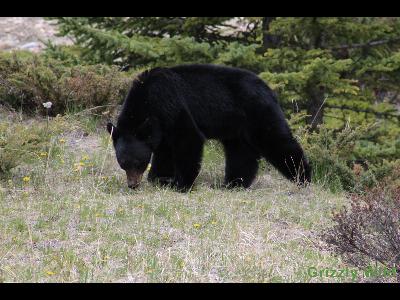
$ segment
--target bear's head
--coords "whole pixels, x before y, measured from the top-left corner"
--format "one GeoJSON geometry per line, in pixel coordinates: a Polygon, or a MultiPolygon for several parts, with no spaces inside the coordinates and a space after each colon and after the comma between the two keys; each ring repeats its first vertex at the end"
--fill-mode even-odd
{"type": "Polygon", "coordinates": [[[146,169],[150,161],[152,153],[154,149],[156,140],[150,126],[147,122],[137,129],[133,131],[121,130],[119,125],[117,129],[110,121],[107,125],[107,131],[111,134],[118,164],[126,172],[128,187],[133,189],[139,186],[142,176],[146,169]]]}

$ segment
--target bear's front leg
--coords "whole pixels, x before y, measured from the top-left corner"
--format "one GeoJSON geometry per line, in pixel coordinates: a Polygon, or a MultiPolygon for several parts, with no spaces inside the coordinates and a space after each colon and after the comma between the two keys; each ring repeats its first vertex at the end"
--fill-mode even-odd
{"type": "Polygon", "coordinates": [[[201,165],[203,146],[204,143],[201,141],[194,142],[185,144],[177,145],[173,148],[175,165],[175,177],[173,185],[178,191],[182,192],[186,192],[190,191],[200,171],[201,165]]]}
{"type": "Polygon", "coordinates": [[[148,176],[148,181],[155,184],[159,184],[163,186],[170,185],[174,184],[175,178],[175,165],[173,161],[172,153],[172,149],[163,141],[158,148],[154,151],[153,156],[151,162],[151,167],[148,176]]]}

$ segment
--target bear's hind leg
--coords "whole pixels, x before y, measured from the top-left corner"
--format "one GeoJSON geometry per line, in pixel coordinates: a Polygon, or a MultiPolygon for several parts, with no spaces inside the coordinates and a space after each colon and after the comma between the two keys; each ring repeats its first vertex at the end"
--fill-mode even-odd
{"type": "Polygon", "coordinates": [[[259,137],[257,140],[262,155],[288,179],[299,184],[303,184],[311,181],[311,168],[307,160],[301,147],[294,137],[288,133],[283,135],[275,134],[271,134],[267,137],[259,137]]]}
{"type": "Polygon", "coordinates": [[[261,156],[245,142],[237,139],[233,140],[228,140],[222,141],[224,147],[226,160],[225,173],[225,183],[226,187],[230,188],[241,187],[247,188],[251,185],[253,181],[256,176],[258,169],[258,160],[261,156]]]}
{"type": "Polygon", "coordinates": [[[263,101],[270,104],[265,106],[261,105],[257,110],[251,112],[251,121],[248,132],[251,143],[267,161],[271,163],[276,169],[288,179],[301,185],[311,180],[311,168],[307,159],[304,154],[303,150],[298,142],[293,136],[284,115],[277,102],[271,101],[271,99],[267,99],[263,101]]]}

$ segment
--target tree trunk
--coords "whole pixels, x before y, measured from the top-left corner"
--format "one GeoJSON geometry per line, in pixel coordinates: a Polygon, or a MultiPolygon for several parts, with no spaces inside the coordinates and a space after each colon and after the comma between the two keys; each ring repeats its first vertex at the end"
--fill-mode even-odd
{"type": "MultiPolygon", "coordinates": [[[[309,116],[306,120],[307,124],[311,126],[310,130],[314,132],[317,128],[317,126],[323,123],[324,111],[325,89],[322,87],[318,87],[313,85],[308,87],[307,92],[309,99],[307,106],[307,113],[309,116]]],[[[313,25],[314,23],[310,49],[317,49],[321,47],[322,39],[322,31],[317,21],[317,16],[312,19],[313,25]]],[[[314,83],[309,83],[312,84],[316,83],[314,80],[314,83]]]]}
{"type": "Polygon", "coordinates": [[[310,116],[306,118],[307,124],[311,126],[311,131],[315,131],[317,128],[317,126],[323,123],[324,111],[324,103],[325,97],[324,99],[325,94],[323,89],[316,87],[310,87],[307,94],[308,94],[310,98],[307,104],[307,114],[310,116]]]}
{"type": "Polygon", "coordinates": [[[264,52],[268,49],[271,48],[275,48],[278,46],[279,40],[277,36],[270,34],[269,30],[270,28],[270,23],[277,17],[263,17],[262,25],[263,41],[262,48],[264,52]]]}

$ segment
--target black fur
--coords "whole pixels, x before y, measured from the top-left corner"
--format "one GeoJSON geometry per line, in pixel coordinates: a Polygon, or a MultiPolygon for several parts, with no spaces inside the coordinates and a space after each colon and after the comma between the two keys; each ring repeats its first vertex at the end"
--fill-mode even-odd
{"type": "Polygon", "coordinates": [[[107,127],[110,133],[113,128],[113,139],[118,161],[123,169],[132,168],[143,170],[150,160],[150,153],[153,153],[152,165],[148,178],[151,182],[170,183],[180,190],[185,191],[190,189],[200,170],[203,146],[205,139],[216,139],[221,141],[224,146],[226,157],[226,169],[225,182],[228,187],[249,187],[255,177],[258,167],[258,159],[264,157],[284,175],[289,179],[301,183],[311,180],[311,169],[299,144],[293,137],[276,98],[267,85],[253,73],[241,69],[211,65],[184,65],[168,68],[156,68],[145,72],[138,76],[127,96],[115,127],[110,123],[107,127]]]}

